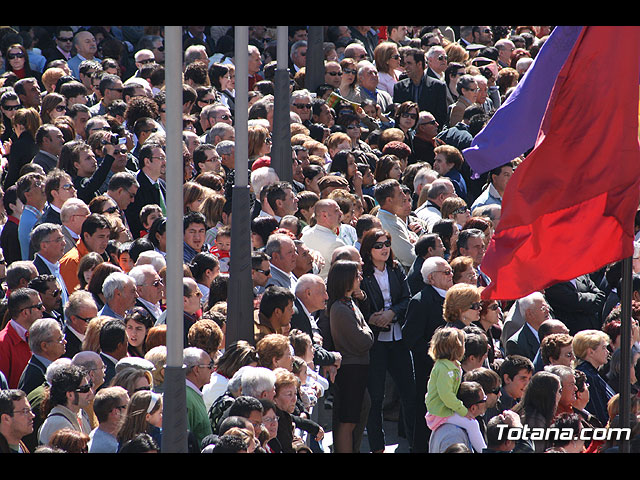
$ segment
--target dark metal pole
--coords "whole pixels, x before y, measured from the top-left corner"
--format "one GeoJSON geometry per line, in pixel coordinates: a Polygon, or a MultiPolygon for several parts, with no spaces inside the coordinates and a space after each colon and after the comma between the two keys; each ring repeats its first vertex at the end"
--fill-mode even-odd
{"type": "MultiPolygon", "coordinates": [[[[292,167],[290,121],[290,78],[288,68],[288,26],[277,26],[277,66],[275,74],[275,84],[274,107],[272,136],[273,142],[271,154],[271,164],[281,180],[292,182],[292,167]]],[[[254,192],[257,197],[260,192],[254,192]]]]}
{"type": "Polygon", "coordinates": [[[305,87],[311,92],[315,92],[318,86],[324,83],[324,52],[323,48],[324,32],[323,26],[309,26],[307,48],[305,75],[305,87]]]}
{"type": "Polygon", "coordinates": [[[166,104],[167,108],[166,149],[167,164],[166,169],[167,195],[167,276],[166,294],[167,312],[167,365],[165,370],[162,447],[162,453],[187,453],[187,417],[185,371],[183,365],[183,205],[183,197],[182,110],[182,26],[165,26],[166,104]]]}
{"type": "Polygon", "coordinates": [[[248,175],[248,26],[235,26],[235,57],[236,77],[235,108],[235,183],[232,190],[232,217],[231,221],[232,239],[230,258],[230,272],[228,290],[228,313],[226,333],[227,345],[242,339],[254,344],[253,299],[251,268],[250,203],[248,175]]]}
{"type": "MultiPolygon", "coordinates": [[[[631,309],[632,287],[632,258],[629,257],[622,260],[621,302],[621,315],[620,378],[620,423],[619,427],[628,429],[630,425],[630,372],[631,364],[630,360],[631,350],[631,309]]],[[[630,442],[625,440],[621,444],[621,451],[628,454],[630,450],[630,442]]]]}

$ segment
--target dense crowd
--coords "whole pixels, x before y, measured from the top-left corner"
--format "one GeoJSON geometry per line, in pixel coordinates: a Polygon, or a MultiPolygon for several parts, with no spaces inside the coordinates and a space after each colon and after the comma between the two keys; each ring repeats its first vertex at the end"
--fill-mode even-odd
{"type": "MultiPolygon", "coordinates": [[[[305,76],[309,27],[289,27],[291,172],[279,172],[271,166],[277,27],[249,26],[248,160],[251,244],[254,337],[231,343],[225,340],[228,280],[232,254],[231,206],[235,167],[235,104],[234,27],[188,27],[183,35],[184,349],[189,453],[385,452],[385,427],[392,422],[411,452],[610,452],[620,450],[619,438],[584,439],[589,427],[612,432],[620,423],[620,262],[514,301],[482,300],[481,291],[492,281],[482,270],[483,255],[500,220],[503,194],[510,178],[527,153],[483,175],[474,175],[462,153],[518,85],[554,28],[541,26],[332,26],[323,28],[324,82],[311,88],[305,76]],[[506,435],[528,428],[569,429],[572,437],[546,438],[506,435]],[[317,412],[330,412],[327,425],[317,412]]],[[[56,27],[0,27],[1,246],[0,279],[0,452],[161,452],[166,333],[166,161],[165,153],[164,27],[56,27]]],[[[634,303],[631,371],[632,449],[636,448],[640,304],[634,303]]],[[[640,277],[634,277],[634,292],[640,292],[640,277]]]]}

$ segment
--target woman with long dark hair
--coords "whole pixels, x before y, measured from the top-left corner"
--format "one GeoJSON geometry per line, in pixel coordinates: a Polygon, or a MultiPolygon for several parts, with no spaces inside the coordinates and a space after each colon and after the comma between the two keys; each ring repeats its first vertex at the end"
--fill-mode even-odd
{"type": "MultiPolygon", "coordinates": [[[[530,428],[548,428],[551,424],[554,418],[562,390],[560,378],[556,375],[545,371],[540,371],[531,377],[531,379],[520,402],[511,409],[520,415],[522,424],[526,425],[530,428]]],[[[546,444],[545,440],[535,440],[535,453],[545,452],[546,444]]]]}
{"type": "Polygon", "coordinates": [[[363,237],[360,249],[363,265],[363,276],[361,287],[366,294],[366,308],[364,315],[376,337],[370,352],[370,366],[367,386],[371,399],[371,406],[367,423],[367,429],[371,452],[383,452],[385,447],[383,424],[383,406],[385,394],[385,378],[388,371],[395,384],[402,404],[402,415],[408,440],[413,438],[413,420],[415,413],[414,405],[416,396],[411,355],[402,338],[401,328],[410,298],[409,287],[402,267],[394,258],[391,248],[391,237],[386,231],[378,229],[367,232],[363,237]]]}
{"type": "Polygon", "coordinates": [[[335,349],[342,355],[342,362],[335,379],[338,399],[337,425],[334,434],[335,452],[340,453],[352,453],[354,441],[354,430],[359,421],[367,383],[369,364],[369,351],[374,341],[374,335],[352,297],[360,288],[361,275],[358,262],[339,260],[332,265],[328,274],[327,283],[329,322],[335,349]]]}

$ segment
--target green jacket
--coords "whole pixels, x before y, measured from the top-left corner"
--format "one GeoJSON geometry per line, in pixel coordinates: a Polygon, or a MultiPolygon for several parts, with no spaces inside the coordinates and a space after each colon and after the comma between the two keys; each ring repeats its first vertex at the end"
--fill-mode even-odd
{"type": "Polygon", "coordinates": [[[193,433],[197,440],[199,448],[203,438],[212,433],[211,425],[209,419],[207,410],[202,396],[192,388],[187,385],[186,392],[187,418],[188,422],[188,429],[193,433]]]}
{"type": "Polygon", "coordinates": [[[435,363],[431,372],[427,387],[427,392],[425,401],[428,413],[440,417],[450,417],[454,412],[464,417],[467,413],[467,409],[456,395],[462,379],[462,371],[459,362],[443,359],[438,359],[435,363]]]}

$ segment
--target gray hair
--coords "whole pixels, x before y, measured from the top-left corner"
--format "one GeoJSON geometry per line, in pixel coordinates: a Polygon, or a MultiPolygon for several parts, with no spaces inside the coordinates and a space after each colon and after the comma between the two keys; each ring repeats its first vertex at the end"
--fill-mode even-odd
{"type": "Polygon", "coordinates": [[[85,351],[81,351],[76,354],[71,361],[72,364],[83,368],[88,371],[96,368],[100,365],[101,361],[100,355],[96,352],[89,350],[85,351]]]}
{"type": "Polygon", "coordinates": [[[60,213],[60,218],[63,223],[71,219],[71,217],[77,213],[81,208],[86,207],[88,210],[88,205],[82,200],[78,198],[74,197],[65,201],[61,208],[60,213]]]}
{"type": "Polygon", "coordinates": [[[104,296],[107,301],[113,299],[117,290],[121,290],[128,284],[134,280],[126,274],[122,272],[113,272],[107,276],[103,284],[102,291],[104,296]]]}
{"type": "Polygon", "coordinates": [[[242,373],[241,378],[242,395],[258,398],[263,392],[272,390],[274,388],[276,379],[275,375],[272,370],[262,367],[254,367],[242,373]]]}
{"type": "Polygon", "coordinates": [[[234,152],[235,146],[235,142],[230,140],[223,140],[216,145],[215,149],[217,154],[221,156],[224,155],[228,155],[234,152]]]}
{"type": "Polygon", "coordinates": [[[574,374],[573,369],[565,365],[548,365],[544,367],[544,370],[557,376],[560,378],[561,382],[565,381],[566,379],[573,378],[574,374]]]}
{"type": "Polygon", "coordinates": [[[43,223],[34,228],[30,234],[30,240],[31,246],[35,252],[39,252],[41,243],[46,240],[49,235],[57,231],[60,232],[61,230],[61,225],[50,223],[43,223]]]}
{"type": "Polygon", "coordinates": [[[432,284],[429,280],[429,276],[443,266],[447,266],[448,265],[447,261],[440,257],[428,257],[424,262],[421,268],[421,274],[424,282],[428,284],[432,284]]]}
{"type": "Polygon", "coordinates": [[[242,379],[245,373],[250,370],[255,368],[257,368],[249,365],[246,365],[237,370],[229,381],[227,387],[230,392],[236,397],[242,394],[242,379]]]}
{"type": "Polygon", "coordinates": [[[418,191],[418,187],[429,185],[434,182],[429,183],[429,177],[435,177],[434,181],[438,179],[440,175],[436,171],[429,167],[421,167],[415,175],[413,183],[414,191],[418,191]]]}
{"type": "Polygon", "coordinates": [[[323,282],[324,283],[321,277],[317,275],[308,273],[300,276],[297,282],[295,290],[295,295],[298,296],[302,294],[305,290],[310,288],[319,282],[323,282]]]}
{"type": "Polygon", "coordinates": [[[279,181],[279,176],[274,168],[265,166],[258,168],[251,173],[251,179],[250,181],[252,189],[256,196],[259,196],[263,188],[268,185],[275,183],[279,181]]]}
{"type": "Polygon", "coordinates": [[[68,320],[71,316],[76,316],[79,309],[88,304],[92,304],[97,306],[92,294],[86,290],[78,289],[69,295],[68,301],[64,307],[65,318],[68,320]]]}
{"type": "Polygon", "coordinates": [[[42,354],[41,343],[44,342],[48,342],[53,340],[55,334],[59,331],[61,331],[59,322],[52,318],[41,318],[34,322],[29,329],[28,341],[29,347],[34,354],[42,354]]]}
{"type": "Polygon", "coordinates": [[[129,271],[128,275],[133,279],[137,286],[140,286],[144,284],[146,279],[146,275],[150,275],[154,276],[157,272],[153,266],[148,264],[143,265],[136,265],[129,271]]]}
{"type": "Polygon", "coordinates": [[[269,236],[265,247],[263,251],[272,258],[274,252],[280,253],[283,242],[288,241],[293,241],[287,234],[276,233],[269,236]]]}
{"type": "Polygon", "coordinates": [[[188,347],[183,350],[183,364],[186,368],[186,372],[189,373],[192,371],[195,366],[201,364],[203,355],[207,353],[203,350],[196,347],[188,347]]]}
{"type": "MultiPolygon", "coordinates": [[[[47,384],[51,385],[51,380],[54,376],[57,371],[68,366],[72,364],[72,360],[68,358],[64,357],[60,357],[60,358],[52,362],[47,368],[45,372],[45,380],[47,384]]],[[[94,352],[90,352],[96,355],[99,355],[94,352]]],[[[85,353],[84,351],[80,353],[85,353]]]]}
{"type": "Polygon", "coordinates": [[[166,266],[166,261],[164,256],[160,252],[153,250],[146,250],[148,251],[141,252],[136,261],[136,266],[151,266],[158,273],[162,268],[166,266]]]}
{"type": "Polygon", "coordinates": [[[450,186],[453,186],[452,182],[447,178],[440,178],[432,182],[427,193],[427,198],[434,199],[443,194],[445,194],[450,191],[450,186]]]}
{"type": "Polygon", "coordinates": [[[311,102],[312,98],[310,91],[306,89],[302,89],[300,90],[296,90],[291,93],[290,98],[290,104],[294,104],[297,100],[302,99],[307,99],[311,102]]]}
{"type": "Polygon", "coordinates": [[[222,122],[218,122],[213,125],[209,131],[206,136],[206,143],[213,143],[215,136],[221,136],[225,133],[232,131],[235,132],[234,127],[226,123],[222,122]]]}
{"type": "Polygon", "coordinates": [[[294,56],[294,55],[297,51],[299,49],[303,47],[307,47],[308,46],[307,41],[303,40],[299,40],[292,44],[290,51],[290,57],[292,61],[294,56]]]}
{"type": "Polygon", "coordinates": [[[546,300],[544,296],[541,292],[536,291],[518,300],[520,311],[523,316],[526,316],[526,312],[531,309],[533,305],[536,300],[541,300],[546,303],[546,300]]]}

